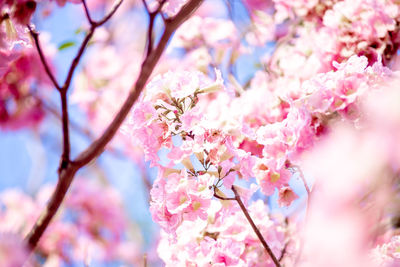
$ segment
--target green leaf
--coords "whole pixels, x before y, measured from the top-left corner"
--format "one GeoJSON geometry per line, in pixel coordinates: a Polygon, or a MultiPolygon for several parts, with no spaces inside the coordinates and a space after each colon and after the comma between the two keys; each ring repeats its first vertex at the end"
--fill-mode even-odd
{"type": "Polygon", "coordinates": [[[66,41],[62,43],[61,43],[58,48],[59,51],[72,47],[76,45],[75,41],[66,41]]]}
{"type": "Polygon", "coordinates": [[[77,30],[76,29],[74,33],[77,35],[84,31],[85,30],[81,27],[80,26],[77,30]]]}

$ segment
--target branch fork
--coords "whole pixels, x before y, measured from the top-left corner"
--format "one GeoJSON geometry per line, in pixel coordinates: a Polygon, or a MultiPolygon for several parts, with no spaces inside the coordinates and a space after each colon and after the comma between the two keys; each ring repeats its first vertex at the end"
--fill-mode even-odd
{"type": "MultiPolygon", "coordinates": [[[[91,18],[90,13],[85,1],[83,1],[86,17],[91,26],[70,66],[65,83],[61,86],[59,85],[48,65],[39,42],[38,33],[28,24],[28,28],[33,39],[42,63],[49,77],[56,89],[60,92],[62,111],[63,151],[58,172],[59,179],[55,189],[49,201],[47,206],[28,234],[25,239],[28,244],[31,251],[34,250],[44,232],[57,212],[70,186],[77,171],[86,165],[102,153],[107,145],[114,136],[123,122],[144,88],[155,66],[159,60],[166,46],[174,31],[199,7],[203,0],[189,0],[174,17],[168,19],[165,23],[164,31],[156,47],[152,49],[152,39],[147,40],[150,48],[147,49],[147,54],[142,64],[140,73],[135,83],[131,88],[128,96],[117,114],[101,136],[90,145],[87,149],[82,152],[72,161],[70,158],[69,122],[67,93],[70,86],[73,74],[88,44],[96,29],[108,21],[115,13],[123,1],[119,1],[110,12],[101,20],[96,22],[91,18]]],[[[161,12],[162,4],[156,13],[161,12]]],[[[152,29],[148,31],[152,34],[152,29]]]]}

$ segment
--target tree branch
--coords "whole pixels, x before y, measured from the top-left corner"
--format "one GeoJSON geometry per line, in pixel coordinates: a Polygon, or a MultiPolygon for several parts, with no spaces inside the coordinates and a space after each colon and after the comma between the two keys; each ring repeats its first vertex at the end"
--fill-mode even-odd
{"type": "Polygon", "coordinates": [[[36,32],[28,25],[27,26],[35,42],[36,47],[38,51],[41,61],[45,69],[47,74],[59,92],[61,100],[62,116],[63,147],[63,151],[61,157],[58,172],[60,174],[62,169],[65,169],[70,162],[70,145],[69,122],[68,103],[67,96],[67,92],[71,84],[72,78],[75,71],[81,59],[86,48],[96,29],[102,25],[110,19],[115,13],[119,7],[122,3],[122,0],[119,1],[108,14],[101,20],[97,22],[92,20],[85,0],[82,0],[86,16],[91,26],[89,31],[86,35],[78,51],[69,68],[64,84],[61,86],[59,85],[51,71],[46,61],[38,39],[38,33],[36,32]]]}
{"type": "Polygon", "coordinates": [[[119,0],[117,3],[112,9],[109,13],[108,15],[107,15],[101,20],[97,22],[92,22],[98,27],[100,27],[101,26],[109,20],[110,20],[110,19],[115,13],[121,5],[123,1],[124,0],[119,0]]]}
{"type": "Polygon", "coordinates": [[[65,81],[62,87],[62,90],[67,91],[70,86],[73,75],[78,64],[81,59],[84,52],[87,46],[97,27],[92,25],[89,31],[86,35],[79,49],[77,54],[73,60],[71,64],[65,81]]]}
{"type": "MultiPolygon", "coordinates": [[[[84,151],[78,155],[76,159],[70,162],[65,168],[60,170],[58,183],[49,201],[48,205],[27,236],[26,239],[32,251],[35,248],[39,240],[60,206],[63,200],[76,172],[81,168],[97,157],[104,150],[106,145],[109,143],[128,114],[133,105],[138,98],[153,70],[156,64],[160,58],[172,34],[201,4],[203,0],[190,0],[174,17],[165,21],[165,28],[162,36],[157,46],[143,61],[140,74],[120,110],[102,135],[95,141],[84,151]]],[[[100,25],[106,21],[107,17],[95,25],[100,25]]],[[[109,17],[116,11],[111,11],[109,17]]]]}
{"type": "Polygon", "coordinates": [[[147,51],[146,55],[148,56],[151,52],[153,49],[153,33],[154,23],[157,16],[157,15],[161,13],[162,15],[161,10],[162,8],[166,2],[166,0],[164,0],[160,1],[158,6],[156,10],[152,12],[149,8],[147,4],[146,0],[142,0],[143,3],[146,11],[148,13],[149,19],[149,24],[147,34],[147,51]]]}
{"type": "Polygon", "coordinates": [[[86,17],[88,21],[91,25],[93,24],[93,20],[92,19],[87,5],[86,0],[82,0],[82,3],[84,7],[86,17]]]}
{"type": "Polygon", "coordinates": [[[39,35],[35,30],[34,31],[30,25],[27,25],[28,28],[31,35],[33,39],[37,50],[41,61],[44,68],[47,74],[51,81],[58,91],[61,91],[61,88],[54,76],[46,60],[43,52],[41,48],[38,36],[39,35]]]}
{"type": "Polygon", "coordinates": [[[246,208],[241,200],[240,196],[237,191],[234,185],[233,184],[232,189],[235,195],[235,199],[238,203],[248,221],[259,239],[267,252],[273,261],[276,266],[279,267],[281,266],[278,260],[275,256],[257,227],[251,217],[246,208]]]}
{"type": "Polygon", "coordinates": [[[70,147],[69,122],[68,105],[67,96],[67,92],[70,86],[72,79],[74,73],[79,63],[86,48],[96,29],[102,25],[110,19],[114,15],[116,11],[122,3],[122,0],[119,1],[109,13],[101,21],[97,22],[93,21],[91,17],[85,0],[82,0],[85,12],[88,20],[91,25],[89,32],[86,35],[79,49],[77,54],[73,60],[70,67],[65,81],[60,91],[61,100],[62,108],[62,119],[63,141],[63,151],[60,164],[58,171],[60,173],[70,162],[70,147]]]}
{"type": "Polygon", "coordinates": [[[78,156],[74,162],[79,166],[84,166],[101,153],[109,141],[111,140],[126,117],[134,103],[139,96],[152,72],[156,64],[160,58],[172,34],[191,14],[201,4],[203,0],[190,0],[180,11],[177,15],[167,21],[163,34],[156,48],[147,56],[142,64],[141,70],[134,86],[132,87],[128,96],[121,108],[111,123],[104,132],[100,138],[99,138],[90,146],[78,156]]]}
{"type": "MultiPolygon", "coordinates": [[[[92,132],[87,128],[82,127],[82,126],[75,122],[71,120],[69,122],[70,129],[90,140],[88,141],[92,142],[95,138],[92,132]]],[[[41,103],[44,109],[45,109],[51,114],[55,117],[62,122],[62,117],[61,115],[56,108],[50,103],[43,102],[41,103]]],[[[126,155],[120,150],[114,147],[113,147],[106,149],[114,156],[120,158],[126,158],[126,155]]],[[[40,98],[32,93],[32,96],[39,100],[40,100],[40,98]]]]}
{"type": "Polygon", "coordinates": [[[224,200],[236,200],[236,198],[232,198],[219,196],[215,191],[213,196],[217,198],[217,199],[224,200]]]}
{"type": "Polygon", "coordinates": [[[68,102],[67,97],[67,93],[71,83],[72,77],[81,58],[86,48],[88,43],[93,35],[97,27],[92,25],[89,32],[86,35],[79,49],[77,54],[73,60],[71,64],[65,81],[63,85],[59,91],[60,92],[62,113],[62,121],[63,143],[63,150],[59,167],[58,172],[60,175],[61,170],[66,168],[70,162],[70,144],[69,123],[68,102]]]}
{"type": "Polygon", "coordinates": [[[40,238],[56,213],[71,183],[74,176],[78,169],[75,164],[68,164],[68,166],[60,171],[59,176],[58,182],[54,191],[45,209],[35,223],[33,227],[25,238],[25,239],[28,244],[30,249],[34,250],[40,238]]]}
{"type": "Polygon", "coordinates": [[[60,173],[62,169],[66,168],[70,161],[70,144],[69,123],[68,103],[67,96],[67,90],[63,87],[61,91],[60,90],[61,106],[61,116],[63,139],[63,149],[58,170],[58,173],[60,173]]]}
{"type": "Polygon", "coordinates": [[[288,244],[288,242],[286,242],[279,258],[279,262],[281,262],[283,259],[286,253],[287,248],[288,244]]]}

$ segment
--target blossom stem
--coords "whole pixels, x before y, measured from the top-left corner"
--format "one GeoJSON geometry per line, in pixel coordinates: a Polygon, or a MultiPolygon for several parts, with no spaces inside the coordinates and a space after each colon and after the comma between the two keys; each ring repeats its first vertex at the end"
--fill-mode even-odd
{"type": "Polygon", "coordinates": [[[308,195],[308,197],[309,199],[311,195],[311,191],[307,183],[307,182],[304,177],[303,173],[300,168],[297,168],[297,169],[299,173],[299,175],[304,185],[308,195]]]}
{"type": "Polygon", "coordinates": [[[278,260],[267,243],[264,238],[255,224],[246,208],[243,203],[234,185],[232,187],[232,191],[233,191],[235,195],[235,199],[238,203],[246,218],[265,249],[273,261],[276,266],[279,267],[281,266],[278,260]]]}

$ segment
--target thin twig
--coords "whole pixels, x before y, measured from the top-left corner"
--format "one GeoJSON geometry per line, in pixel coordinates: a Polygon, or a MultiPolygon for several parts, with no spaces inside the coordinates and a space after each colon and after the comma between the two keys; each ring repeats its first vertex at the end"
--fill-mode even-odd
{"type": "Polygon", "coordinates": [[[88,7],[85,0],[82,0],[86,16],[88,20],[91,25],[90,29],[87,33],[80,47],[69,68],[64,84],[61,87],[57,82],[46,61],[38,39],[38,33],[36,32],[28,25],[27,26],[34,40],[42,63],[45,69],[47,74],[57,89],[60,93],[61,103],[62,113],[61,111],[62,121],[63,143],[63,150],[60,161],[58,172],[60,174],[62,170],[66,168],[70,162],[70,142],[69,125],[68,98],[67,92],[70,86],[72,79],[74,73],[81,59],[86,48],[96,29],[102,25],[110,19],[114,15],[116,11],[122,3],[122,0],[119,1],[108,14],[101,20],[97,22],[92,20],[89,11],[88,7]]]}
{"type": "Polygon", "coordinates": [[[98,27],[102,26],[105,23],[112,17],[121,5],[123,1],[124,0],[119,0],[117,3],[112,9],[109,13],[108,15],[107,15],[101,20],[97,22],[94,22],[94,24],[98,27]]]}
{"type": "Polygon", "coordinates": [[[71,64],[65,81],[60,91],[61,102],[62,114],[62,121],[63,143],[63,151],[60,164],[58,171],[60,173],[62,169],[66,168],[70,162],[70,147],[69,122],[69,116],[68,107],[67,92],[70,86],[72,79],[74,73],[78,64],[81,59],[84,52],[90,40],[93,35],[95,30],[97,27],[92,25],[89,32],[86,35],[79,49],[77,54],[73,60],[71,64]]]}
{"type": "MultiPolygon", "coordinates": [[[[93,134],[89,129],[85,128],[84,128],[74,121],[70,120],[69,123],[70,128],[74,131],[87,138],[91,143],[95,138],[93,134]]],[[[58,112],[57,108],[52,105],[45,102],[42,102],[42,106],[51,114],[61,121],[62,121],[62,117],[60,113],[58,112]]],[[[115,147],[111,147],[107,149],[112,155],[121,158],[126,158],[126,156],[122,151],[115,148],[115,147]]],[[[38,96],[32,95],[36,98],[39,99],[38,96]]]]}
{"type": "Polygon", "coordinates": [[[47,62],[43,52],[41,48],[38,36],[39,35],[35,30],[34,31],[30,25],[27,25],[28,28],[31,35],[34,40],[35,44],[37,50],[41,61],[43,66],[44,67],[47,74],[50,79],[55,87],[58,91],[61,91],[61,88],[54,76],[47,62]]]}
{"type": "Polygon", "coordinates": [[[60,171],[58,182],[46,208],[34,225],[26,237],[27,242],[31,250],[33,250],[59,208],[65,196],[67,191],[70,186],[77,171],[101,154],[107,145],[114,136],[142,91],[156,64],[160,58],[169,40],[173,33],[201,4],[203,0],[189,0],[173,18],[169,19],[165,22],[165,28],[157,47],[153,50],[151,54],[147,56],[142,64],[141,70],[139,75],[127,98],[117,114],[107,128],[104,133],[85,150],[78,155],[76,159],[72,161],[65,168],[60,171]]]}
{"type": "Polygon", "coordinates": [[[148,13],[149,19],[149,24],[147,34],[147,50],[146,54],[147,56],[152,52],[153,48],[153,36],[154,26],[155,20],[158,14],[162,14],[161,9],[162,11],[162,8],[166,2],[166,0],[164,0],[160,1],[158,6],[156,10],[152,12],[147,4],[146,0],[142,0],[144,6],[147,13],[148,13]]]}
{"type": "Polygon", "coordinates": [[[311,191],[309,187],[302,171],[300,167],[296,165],[290,164],[289,168],[292,168],[296,170],[299,174],[299,176],[303,183],[305,188],[309,198],[311,194],[311,191]]]}
{"type": "Polygon", "coordinates": [[[123,0],[119,0],[118,2],[106,16],[101,20],[97,22],[92,20],[90,16],[89,11],[87,8],[86,2],[83,0],[84,5],[88,20],[90,22],[91,26],[82,43],[79,49],[77,54],[73,60],[69,69],[66,80],[65,81],[62,88],[66,90],[69,88],[72,78],[78,64],[81,59],[84,52],[88,44],[96,29],[101,26],[109,20],[115,13],[122,3],[123,0]]]}
{"type": "Polygon", "coordinates": [[[285,255],[287,250],[288,242],[286,242],[280,256],[278,260],[279,260],[280,263],[283,259],[285,255]]]}
{"type": "Polygon", "coordinates": [[[110,19],[114,15],[116,11],[122,3],[122,0],[119,1],[108,14],[101,20],[97,22],[93,21],[91,17],[85,0],[82,0],[87,18],[91,26],[89,31],[86,35],[79,49],[77,54],[73,60],[71,64],[65,81],[62,87],[60,92],[62,108],[62,118],[63,140],[63,151],[59,168],[59,174],[70,162],[70,148],[69,121],[68,105],[67,96],[67,92],[70,86],[72,79],[74,73],[79,63],[86,48],[96,29],[102,25],[110,19]]]}
{"type": "Polygon", "coordinates": [[[142,0],[143,6],[144,4],[145,9],[148,14],[151,13],[151,12],[146,1],[147,0],[142,0]]]}
{"type": "Polygon", "coordinates": [[[215,191],[213,196],[221,200],[236,200],[236,198],[232,198],[219,196],[215,191]]]}
{"type": "MultiPolygon", "coordinates": [[[[82,128],[79,124],[73,121],[70,121],[70,128],[91,140],[94,139],[94,138],[90,130],[82,128]]],[[[62,117],[57,108],[52,104],[47,103],[43,101],[42,100],[42,105],[44,109],[45,109],[51,114],[61,121],[62,119],[62,117]]],[[[39,97],[34,95],[38,100],[39,98],[39,97]]]]}
{"type": "MultiPolygon", "coordinates": [[[[290,241],[286,241],[288,242],[285,242],[285,244],[281,252],[281,254],[278,260],[280,261],[278,262],[281,262],[286,254],[287,250],[287,248],[289,244],[290,241]]],[[[286,217],[285,220],[285,226],[288,227],[289,221],[288,217],[286,217]]]]}
{"type": "Polygon", "coordinates": [[[82,3],[84,7],[85,13],[86,16],[88,21],[91,25],[93,24],[93,20],[92,19],[87,5],[86,0],[82,0],[82,3]]]}
{"type": "Polygon", "coordinates": [[[141,168],[141,176],[143,183],[145,186],[147,193],[149,201],[151,196],[150,194],[152,187],[151,180],[150,182],[150,177],[147,172],[146,167],[142,167],[144,168],[141,168]]]}
{"type": "Polygon", "coordinates": [[[266,242],[264,238],[255,224],[246,208],[241,200],[240,196],[237,191],[235,187],[236,186],[232,186],[232,191],[233,191],[235,195],[235,199],[238,203],[248,221],[259,239],[267,252],[273,261],[276,266],[279,267],[281,266],[278,260],[273,253],[271,249],[266,242]]]}
{"type": "Polygon", "coordinates": [[[306,180],[305,179],[304,175],[301,169],[299,168],[297,168],[297,169],[299,173],[299,175],[304,185],[308,195],[309,198],[311,194],[311,191],[308,185],[306,180]]]}
{"type": "Polygon", "coordinates": [[[97,27],[92,25],[89,31],[86,35],[76,55],[71,64],[65,81],[61,89],[67,91],[71,83],[72,78],[78,64],[81,59],[84,52],[87,46],[97,27]]]}

